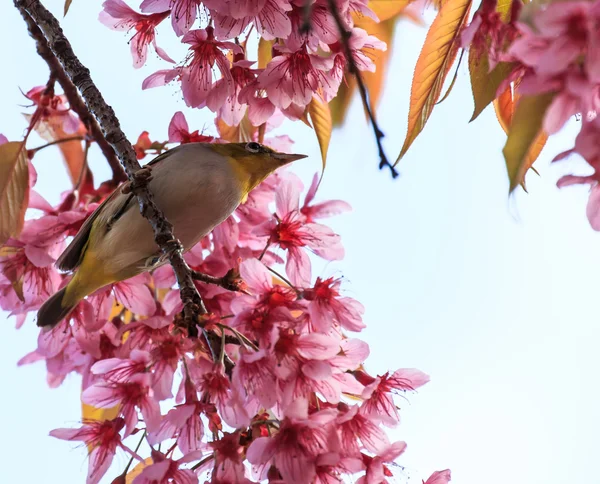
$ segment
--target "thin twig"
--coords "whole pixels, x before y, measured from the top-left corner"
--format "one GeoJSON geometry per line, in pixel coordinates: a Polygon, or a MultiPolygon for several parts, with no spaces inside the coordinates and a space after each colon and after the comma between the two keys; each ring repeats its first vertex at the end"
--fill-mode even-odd
{"type": "MultiPolygon", "coordinates": [[[[135,447],[134,452],[136,455],[146,435],[147,430],[144,430],[141,438],[137,444],[136,449],[135,447]]],[[[121,475],[126,476],[129,469],[133,461],[134,457],[133,455],[132,455],[124,471],[121,475]]]]}
{"type": "Polygon", "coordinates": [[[223,277],[218,277],[192,270],[191,274],[193,279],[199,281],[209,284],[216,285],[230,291],[241,292],[240,286],[241,280],[237,271],[231,268],[223,277]]]}
{"type": "Polygon", "coordinates": [[[106,140],[98,123],[94,117],[90,112],[81,98],[75,86],[50,48],[44,34],[33,19],[28,13],[23,5],[28,3],[27,0],[15,0],[15,3],[27,25],[30,35],[36,42],[37,52],[46,62],[50,70],[51,74],[60,84],[72,110],[77,114],[90,133],[91,137],[97,142],[108,163],[111,168],[113,175],[113,182],[118,183],[126,179],[126,175],[118,160],[112,147],[106,140]]]}
{"type": "Polygon", "coordinates": [[[328,0],[328,6],[340,33],[340,41],[343,46],[345,55],[348,65],[348,71],[355,77],[364,107],[366,111],[374,132],[379,153],[380,161],[379,168],[389,167],[393,178],[397,178],[399,174],[393,165],[388,160],[382,145],[382,140],[384,134],[379,127],[372,109],[367,90],[362,79],[362,77],[354,59],[349,42],[353,32],[348,31],[339,13],[335,0],[328,0]]]}
{"type": "Polygon", "coordinates": [[[48,147],[58,144],[71,141],[83,141],[85,138],[82,136],[71,136],[73,137],[68,137],[60,139],[54,140],[43,145],[41,145],[37,147],[29,149],[28,152],[35,153],[48,147]]]}
{"type": "MultiPolygon", "coordinates": [[[[91,114],[96,118],[105,138],[117,154],[129,178],[132,192],[137,196],[141,213],[150,223],[153,229],[155,242],[172,265],[180,290],[181,298],[184,305],[184,317],[190,336],[197,336],[197,315],[206,313],[206,309],[193,281],[190,268],[184,260],[182,244],[173,236],[173,227],[155,203],[154,198],[147,185],[150,175],[150,170],[141,168],[132,145],[126,137],[113,110],[106,102],[91,78],[89,70],[81,63],[74,53],[57,20],[38,0],[14,0],[15,5],[26,20],[29,15],[45,36],[49,48],[59,62],[75,87],[79,90],[91,114]]],[[[211,345],[207,337],[207,344],[211,345]]]]}

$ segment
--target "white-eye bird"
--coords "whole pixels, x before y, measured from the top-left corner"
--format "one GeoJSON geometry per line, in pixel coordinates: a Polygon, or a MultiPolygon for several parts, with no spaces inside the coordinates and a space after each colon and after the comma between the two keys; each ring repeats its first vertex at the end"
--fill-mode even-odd
{"type": "MultiPolygon", "coordinates": [[[[252,189],[278,168],[291,162],[307,156],[279,153],[256,142],[219,144],[193,143],[181,145],[158,156],[148,164],[152,177],[148,185],[157,205],[174,227],[174,236],[179,239],[186,251],[231,215],[252,189]]],[[[155,242],[151,225],[140,213],[137,198],[131,193],[124,194],[119,187],[90,216],[57,261],[57,267],[64,271],[76,271],[67,285],[48,299],[40,308],[37,315],[37,326],[51,328],[61,321],[83,298],[106,285],[127,279],[143,272],[151,270],[166,262],[155,242]]]]}

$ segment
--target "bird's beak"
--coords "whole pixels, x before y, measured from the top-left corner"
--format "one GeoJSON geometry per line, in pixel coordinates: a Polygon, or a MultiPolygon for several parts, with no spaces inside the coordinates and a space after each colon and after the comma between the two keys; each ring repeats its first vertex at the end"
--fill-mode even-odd
{"type": "Polygon", "coordinates": [[[307,157],[307,155],[299,154],[274,153],[271,156],[283,164],[287,164],[297,160],[302,159],[307,157]]]}

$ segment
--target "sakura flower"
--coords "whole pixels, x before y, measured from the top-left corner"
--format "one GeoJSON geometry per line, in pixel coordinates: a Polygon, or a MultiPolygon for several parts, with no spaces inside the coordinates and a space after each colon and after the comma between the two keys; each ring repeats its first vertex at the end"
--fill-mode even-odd
{"type": "MultiPolygon", "coordinates": [[[[376,50],[385,51],[387,48],[386,44],[375,37],[368,34],[365,30],[358,28],[354,28],[348,41],[354,63],[359,70],[364,71],[374,72],[376,68],[373,60],[369,56],[370,52],[376,50]]],[[[328,74],[330,82],[331,89],[324,91],[324,99],[328,102],[335,96],[346,70],[347,62],[345,51],[341,43],[337,42],[330,46],[333,53],[333,67],[328,74]]]]}
{"type": "Polygon", "coordinates": [[[198,476],[190,469],[185,469],[181,468],[182,464],[198,459],[202,453],[195,452],[185,455],[178,460],[169,459],[162,453],[152,450],[152,457],[153,463],[143,468],[140,474],[133,479],[132,484],[166,484],[170,483],[185,484],[198,484],[198,476]]]}
{"type": "Polygon", "coordinates": [[[448,484],[451,479],[451,471],[448,469],[440,471],[435,472],[425,481],[423,481],[423,484],[448,484]]]}
{"type": "Polygon", "coordinates": [[[130,450],[121,443],[121,439],[120,432],[124,425],[124,419],[119,417],[113,420],[97,421],[84,422],[83,426],[78,429],[70,429],[64,428],[52,430],[49,435],[62,440],[77,441],[81,441],[85,443],[89,450],[89,464],[86,484],[97,484],[107,471],[111,464],[117,448],[120,447],[133,454],[130,450]]]}
{"type": "Polygon", "coordinates": [[[192,401],[173,408],[164,416],[156,432],[149,435],[149,440],[153,445],[170,438],[176,438],[178,447],[185,454],[193,451],[198,450],[202,447],[202,438],[204,434],[204,429],[200,414],[204,405],[197,401],[192,401]]]}
{"type": "MultiPolygon", "coordinates": [[[[168,127],[169,141],[170,143],[178,142],[182,144],[196,142],[211,142],[214,138],[211,136],[207,136],[200,134],[198,130],[191,132],[190,133],[188,124],[184,114],[180,110],[174,114],[168,127]]],[[[168,267],[167,265],[162,267],[168,267]]]]}
{"type": "Polygon", "coordinates": [[[128,359],[112,358],[104,359],[95,363],[91,368],[91,372],[96,375],[101,375],[104,380],[117,383],[120,382],[126,382],[133,376],[137,374],[142,374],[148,371],[150,364],[150,355],[145,351],[133,349],[128,359]]]}
{"type": "Polygon", "coordinates": [[[272,59],[258,78],[259,86],[266,90],[269,99],[277,108],[286,109],[293,103],[303,107],[309,104],[314,94],[321,89],[327,94],[333,97],[339,85],[329,80],[325,73],[333,67],[333,60],[324,58],[318,55],[308,53],[305,47],[295,51],[284,49],[278,50],[277,55],[272,59]]]}
{"type": "Polygon", "coordinates": [[[364,308],[359,302],[351,298],[345,297],[340,297],[339,289],[341,284],[339,280],[335,280],[331,278],[324,280],[318,277],[313,288],[304,290],[303,294],[305,299],[309,301],[308,310],[311,317],[311,322],[317,331],[324,332],[328,332],[334,322],[335,322],[345,329],[351,331],[361,331],[365,326],[362,320],[362,315],[364,308]]]}
{"type": "Polygon", "coordinates": [[[171,9],[171,19],[173,28],[177,36],[181,36],[189,31],[196,19],[201,0],[144,0],[140,6],[142,12],[160,13],[171,9]]]}
{"type": "Polygon", "coordinates": [[[140,409],[147,429],[150,433],[159,425],[160,411],[158,403],[154,398],[150,386],[150,377],[146,374],[138,374],[133,376],[126,382],[115,382],[109,381],[96,383],[82,392],[82,402],[101,408],[110,408],[120,404],[120,411],[123,416],[126,426],[125,437],[131,434],[138,422],[136,407],[140,409]]]}
{"type": "Polygon", "coordinates": [[[341,403],[337,406],[341,411],[339,416],[336,421],[340,435],[342,447],[346,455],[358,454],[360,450],[359,440],[362,445],[368,451],[376,454],[389,446],[389,440],[386,434],[374,420],[359,413],[360,406],[356,405],[349,407],[345,404],[341,403]]]}
{"type": "Polygon", "coordinates": [[[305,400],[299,399],[285,411],[288,416],[282,421],[279,431],[272,437],[260,437],[253,440],[247,451],[247,458],[250,463],[258,465],[273,465],[279,470],[284,483],[310,484],[316,475],[315,458],[322,454],[339,450],[339,442],[331,424],[335,418],[336,413],[333,409],[324,410],[307,415],[305,400]]]}
{"type": "Polygon", "coordinates": [[[183,96],[187,105],[191,107],[200,107],[206,105],[207,97],[213,86],[213,69],[215,65],[222,77],[227,88],[227,95],[233,87],[233,80],[230,70],[230,63],[223,50],[232,50],[234,54],[241,54],[242,50],[240,46],[234,43],[217,41],[214,36],[214,31],[212,27],[208,27],[204,30],[200,29],[190,31],[183,36],[182,42],[190,45],[187,65],[170,70],[162,70],[155,73],[144,80],[142,87],[145,89],[165,84],[177,78],[181,81],[183,96]]]}
{"type": "Polygon", "coordinates": [[[228,126],[237,126],[241,121],[246,111],[247,106],[239,101],[239,94],[244,87],[255,79],[255,71],[249,68],[253,63],[252,61],[244,60],[242,55],[238,55],[234,62],[230,71],[233,82],[233,86],[227,85],[227,79],[223,78],[217,81],[207,98],[207,107],[218,114],[218,115],[228,126]]]}
{"type": "Polygon", "coordinates": [[[214,21],[216,37],[220,39],[230,39],[240,36],[251,23],[263,38],[271,40],[277,38],[285,38],[289,36],[292,30],[290,20],[287,14],[292,8],[288,0],[244,0],[233,2],[225,2],[217,0],[213,0],[206,3],[210,8],[214,8],[212,15],[214,21]]]}
{"type": "Polygon", "coordinates": [[[318,255],[328,260],[337,260],[343,257],[344,252],[340,242],[340,238],[324,225],[313,223],[304,223],[303,218],[299,210],[299,193],[293,181],[287,179],[282,181],[276,195],[276,222],[271,221],[266,227],[271,241],[289,252],[286,264],[286,272],[293,284],[303,287],[308,286],[310,279],[310,259],[302,247],[307,247],[311,249],[318,255]]]}
{"type": "Polygon", "coordinates": [[[367,456],[363,454],[363,460],[366,465],[366,474],[357,480],[357,484],[380,484],[383,482],[387,482],[385,476],[389,477],[392,475],[385,466],[386,463],[391,463],[405,451],[406,447],[406,442],[399,441],[389,446],[374,457],[367,456]]]}
{"type": "Polygon", "coordinates": [[[144,273],[113,285],[113,289],[117,300],[133,313],[146,316],[152,316],[156,311],[156,303],[152,294],[147,284],[150,280],[149,274],[144,273]]]}
{"type": "Polygon", "coordinates": [[[346,212],[351,211],[352,207],[347,202],[340,200],[330,200],[312,205],[312,203],[316,194],[319,184],[320,177],[318,173],[315,173],[311,184],[305,197],[304,202],[300,210],[307,222],[315,222],[317,219],[326,218],[346,212]]]}
{"type": "Polygon", "coordinates": [[[399,369],[391,375],[387,373],[374,379],[371,378],[372,382],[365,387],[362,396],[365,400],[361,408],[361,413],[383,423],[385,426],[395,426],[399,421],[399,416],[395,405],[392,398],[392,391],[413,391],[429,381],[429,376],[419,370],[413,369],[399,369]]]}
{"type": "Polygon", "coordinates": [[[219,479],[223,481],[228,480],[231,482],[245,482],[245,469],[243,461],[244,448],[240,444],[240,432],[233,433],[224,433],[220,439],[214,441],[209,444],[214,452],[214,469],[212,475],[212,480],[219,479]]]}
{"type": "Polygon", "coordinates": [[[136,12],[121,0],[106,0],[103,4],[103,10],[99,15],[99,21],[106,26],[114,30],[129,30],[134,29],[137,31],[130,40],[130,45],[134,68],[140,68],[146,63],[148,45],[152,44],[155,49],[158,56],[167,61],[173,63],[175,62],[163,49],[157,46],[156,39],[155,28],[170,14],[169,10],[163,11],[149,15],[144,15],[136,12]]]}
{"type": "Polygon", "coordinates": [[[37,118],[38,123],[45,123],[45,125],[55,129],[59,127],[67,134],[74,134],[82,127],[82,123],[77,115],[71,111],[65,95],[56,95],[47,92],[46,86],[35,86],[24,95],[36,105],[36,112],[33,116],[37,118]]]}
{"type": "Polygon", "coordinates": [[[276,363],[273,355],[263,350],[251,352],[243,348],[240,351],[240,357],[233,371],[233,384],[238,388],[243,389],[248,397],[255,400],[265,408],[272,408],[280,398],[274,370],[276,363]]]}
{"type": "Polygon", "coordinates": [[[338,40],[339,30],[332,15],[331,14],[326,0],[316,0],[311,6],[308,21],[310,24],[310,28],[308,32],[303,27],[306,20],[307,22],[304,4],[301,3],[290,12],[289,16],[292,26],[291,32],[285,39],[285,46],[292,51],[300,49],[303,45],[307,45],[311,51],[316,51],[320,43],[327,44],[333,44],[338,40]]]}

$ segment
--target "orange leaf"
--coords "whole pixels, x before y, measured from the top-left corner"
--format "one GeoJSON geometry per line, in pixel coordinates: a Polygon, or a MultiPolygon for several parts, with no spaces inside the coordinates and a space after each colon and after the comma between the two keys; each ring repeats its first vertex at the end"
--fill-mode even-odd
{"type": "Polygon", "coordinates": [[[500,125],[506,134],[508,133],[514,111],[514,102],[511,88],[509,85],[505,90],[498,98],[493,101],[496,116],[500,125]]]}
{"type": "Polygon", "coordinates": [[[153,462],[152,458],[148,457],[143,461],[140,462],[126,475],[125,484],[131,484],[136,477],[142,472],[144,468],[152,464],[153,462]]]}
{"type": "Polygon", "coordinates": [[[429,30],[418,60],[412,82],[407,134],[404,144],[398,157],[396,163],[403,157],[415,139],[423,129],[441,92],[444,81],[455,58],[459,44],[459,34],[468,17],[471,5],[471,0],[447,0],[443,4],[429,30]]]}
{"type": "Polygon", "coordinates": [[[65,0],[64,9],[64,16],[66,16],[73,0],[65,0]]]}
{"type": "MultiPolygon", "coordinates": [[[[73,186],[77,184],[81,176],[81,170],[83,169],[85,161],[85,155],[81,141],[77,140],[62,142],[57,145],[61,152],[73,186]]],[[[67,134],[63,129],[61,121],[55,117],[49,117],[48,119],[40,120],[34,127],[36,132],[47,142],[51,142],[76,136],[82,137],[86,134],[86,130],[82,122],[76,132],[67,134]]],[[[30,119],[32,115],[25,115],[26,119],[30,119]]],[[[87,177],[92,175],[89,169],[87,177]]]]}
{"type": "Polygon", "coordinates": [[[370,0],[367,5],[377,16],[380,22],[382,22],[396,16],[410,4],[413,0],[370,0]]]}
{"type": "Polygon", "coordinates": [[[332,118],[329,105],[317,96],[313,96],[311,103],[309,105],[308,110],[313,127],[319,143],[322,159],[323,172],[325,169],[328,149],[331,137],[332,129],[332,118]]]}
{"type": "Polygon", "coordinates": [[[29,172],[27,152],[23,142],[8,142],[0,145],[0,244],[4,243],[10,237],[18,237],[23,227],[25,214],[29,199],[29,172]]]}
{"type": "Polygon", "coordinates": [[[236,143],[241,142],[248,142],[253,140],[258,128],[252,125],[246,114],[238,126],[229,126],[220,118],[216,118],[216,123],[217,129],[221,138],[227,141],[236,143]]]}
{"type": "Polygon", "coordinates": [[[545,135],[542,130],[542,123],[547,109],[556,94],[552,92],[539,95],[523,97],[519,99],[513,114],[509,127],[507,140],[503,150],[510,182],[510,193],[522,182],[526,172],[533,162],[530,158],[529,154],[537,156],[543,147],[545,135]]]}

